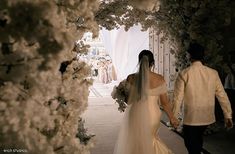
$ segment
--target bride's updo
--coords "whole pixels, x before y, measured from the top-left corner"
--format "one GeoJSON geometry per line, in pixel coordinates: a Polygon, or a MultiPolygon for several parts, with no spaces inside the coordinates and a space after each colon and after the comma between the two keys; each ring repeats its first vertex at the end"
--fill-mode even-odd
{"type": "Polygon", "coordinates": [[[140,63],[143,57],[146,56],[148,58],[149,66],[150,67],[154,66],[155,63],[153,53],[151,51],[147,50],[142,50],[140,53],[138,59],[139,57],[139,63],[140,63]]]}

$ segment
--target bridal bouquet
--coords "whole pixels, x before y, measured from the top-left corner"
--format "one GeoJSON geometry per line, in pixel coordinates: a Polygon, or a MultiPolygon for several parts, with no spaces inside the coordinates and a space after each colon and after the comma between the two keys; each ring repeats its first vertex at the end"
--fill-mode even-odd
{"type": "Polygon", "coordinates": [[[124,112],[127,106],[128,96],[129,91],[128,88],[127,82],[128,81],[124,80],[120,82],[118,86],[114,86],[113,90],[111,94],[112,97],[119,106],[118,109],[120,112],[124,112]]]}

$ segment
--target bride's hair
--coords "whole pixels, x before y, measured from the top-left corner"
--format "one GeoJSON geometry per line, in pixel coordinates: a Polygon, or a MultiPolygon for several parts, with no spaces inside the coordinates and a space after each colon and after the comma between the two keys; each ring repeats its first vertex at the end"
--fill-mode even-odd
{"type": "Polygon", "coordinates": [[[154,58],[152,52],[148,50],[142,50],[139,55],[139,70],[137,74],[136,82],[135,86],[134,95],[137,101],[144,100],[147,98],[147,92],[149,85],[149,70],[153,65],[154,67],[154,58]]]}
{"type": "Polygon", "coordinates": [[[143,57],[143,56],[147,56],[149,64],[149,68],[150,67],[154,66],[155,63],[153,53],[149,50],[142,50],[139,55],[138,57],[139,59],[139,63],[141,63],[141,61],[143,57]]]}

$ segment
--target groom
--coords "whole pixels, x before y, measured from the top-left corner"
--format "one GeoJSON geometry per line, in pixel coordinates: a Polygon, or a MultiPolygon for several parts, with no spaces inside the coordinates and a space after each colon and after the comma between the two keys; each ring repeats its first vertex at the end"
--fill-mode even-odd
{"type": "Polygon", "coordinates": [[[180,72],[176,80],[175,84],[173,104],[173,110],[175,117],[179,117],[178,115],[180,111],[181,106],[184,101],[184,108],[183,129],[185,146],[190,154],[200,154],[202,150],[203,142],[203,133],[207,126],[215,122],[214,108],[215,106],[215,95],[219,101],[221,107],[223,111],[225,120],[225,124],[227,128],[233,128],[232,112],[229,100],[221,82],[218,74],[216,70],[210,68],[202,64],[202,62],[204,55],[204,49],[201,45],[196,43],[191,43],[188,50],[192,64],[187,68],[180,72]]]}

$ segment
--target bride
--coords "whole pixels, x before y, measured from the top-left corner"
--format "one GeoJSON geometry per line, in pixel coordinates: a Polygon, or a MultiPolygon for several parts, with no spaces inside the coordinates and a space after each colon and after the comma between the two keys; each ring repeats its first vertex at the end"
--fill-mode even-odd
{"type": "Polygon", "coordinates": [[[170,154],[172,153],[160,139],[159,140],[158,131],[160,124],[161,114],[160,105],[167,114],[172,126],[176,128],[179,124],[178,120],[174,117],[167,97],[167,89],[166,84],[162,76],[151,71],[151,69],[154,65],[154,58],[152,52],[148,50],[143,50],[139,55],[139,69],[138,73],[132,74],[127,77],[127,83],[129,92],[128,105],[127,109],[126,109],[123,122],[114,151],[114,154],[170,154]]]}

